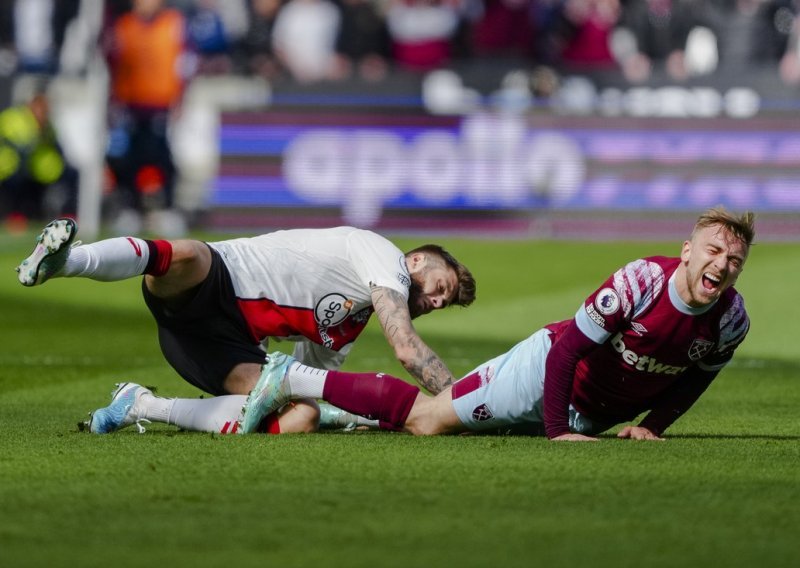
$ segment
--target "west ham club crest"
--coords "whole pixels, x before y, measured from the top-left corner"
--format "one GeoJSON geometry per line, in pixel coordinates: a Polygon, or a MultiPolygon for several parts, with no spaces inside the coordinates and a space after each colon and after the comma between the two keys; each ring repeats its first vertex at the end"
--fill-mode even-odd
{"type": "Polygon", "coordinates": [[[477,421],[484,421],[493,418],[493,414],[486,404],[481,404],[474,409],[472,413],[472,417],[477,421]]]}
{"type": "Polygon", "coordinates": [[[714,342],[703,339],[695,339],[692,343],[689,349],[688,354],[691,360],[694,361],[698,360],[708,354],[714,345],[714,342]]]}

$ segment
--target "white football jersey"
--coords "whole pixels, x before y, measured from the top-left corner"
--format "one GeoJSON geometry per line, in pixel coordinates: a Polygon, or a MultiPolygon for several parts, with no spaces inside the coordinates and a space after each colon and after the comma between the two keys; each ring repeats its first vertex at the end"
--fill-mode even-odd
{"type": "MultiPolygon", "coordinates": [[[[270,337],[280,337],[298,340],[304,339],[338,353],[353,341],[363,329],[373,311],[370,286],[391,288],[407,298],[411,281],[403,252],[388,240],[372,232],[350,227],[339,227],[329,229],[304,229],[279,231],[258,236],[208,243],[211,247],[219,252],[229,271],[240,309],[255,340],[262,341],[270,337]]],[[[318,360],[304,362],[321,364],[327,368],[337,367],[341,360],[328,362],[318,360]]]]}

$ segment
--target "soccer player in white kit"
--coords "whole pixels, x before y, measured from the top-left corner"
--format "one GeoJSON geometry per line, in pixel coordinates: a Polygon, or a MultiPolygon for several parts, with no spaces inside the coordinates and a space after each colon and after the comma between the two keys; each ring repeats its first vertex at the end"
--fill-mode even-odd
{"type": "Polygon", "coordinates": [[[273,336],[297,341],[293,355],[303,362],[325,369],[338,368],[374,311],[399,361],[425,388],[437,394],[454,380],[446,365],[418,336],[411,322],[414,317],[452,305],[468,306],[475,298],[475,282],[469,270],[438,245],[426,245],[404,254],[394,244],[376,233],[349,227],[279,231],[258,236],[210,243],[185,239],[172,241],[119,237],[84,245],[74,241],[78,228],[72,219],[57,219],[45,227],[32,254],[17,267],[20,283],[31,287],[57,277],[81,277],[104,281],[120,280],[144,274],[142,287],[144,298],[157,323],[161,348],[167,360],[185,380],[212,395],[248,394],[258,380],[266,354],[263,343],[273,336]]]}
{"type": "Polygon", "coordinates": [[[647,413],[637,425],[627,425],[619,432],[618,437],[655,440],[697,400],[731,358],[750,328],[742,297],[733,287],[745,264],[754,235],[752,212],[738,217],[719,207],[701,214],[690,237],[682,246],[680,258],[652,257],[635,260],[620,268],[588,297],[572,319],[550,324],[498,357],[484,363],[435,397],[424,396],[416,387],[392,390],[385,386],[401,380],[383,375],[332,372],[316,373],[288,357],[274,357],[247,401],[241,431],[254,431],[259,420],[295,397],[321,398],[347,411],[379,420],[381,427],[425,435],[480,431],[541,433],[554,440],[595,440],[595,435],[647,413]]]}

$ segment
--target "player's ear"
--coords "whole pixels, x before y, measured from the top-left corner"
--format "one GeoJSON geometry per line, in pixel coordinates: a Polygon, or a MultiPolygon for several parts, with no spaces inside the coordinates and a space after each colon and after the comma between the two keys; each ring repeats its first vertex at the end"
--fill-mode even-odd
{"type": "Polygon", "coordinates": [[[409,273],[414,273],[418,271],[426,265],[427,261],[427,257],[425,253],[421,252],[415,252],[408,256],[406,260],[409,271],[409,273]]]}
{"type": "Polygon", "coordinates": [[[691,241],[687,240],[688,241],[684,241],[680,257],[683,262],[687,262],[689,259],[692,245],[691,241]]]}

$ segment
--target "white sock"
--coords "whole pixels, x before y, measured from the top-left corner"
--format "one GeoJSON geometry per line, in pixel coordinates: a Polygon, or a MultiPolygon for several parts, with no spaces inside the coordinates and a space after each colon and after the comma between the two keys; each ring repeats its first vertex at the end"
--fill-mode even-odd
{"type": "Polygon", "coordinates": [[[105,282],[122,280],[135,276],[143,274],[149,259],[149,247],[143,239],[132,237],[117,237],[85,245],[76,246],[71,249],[64,267],[57,275],[64,277],[73,277],[77,276],[105,282]]]}
{"type": "Polygon", "coordinates": [[[175,399],[168,417],[168,423],[186,430],[219,433],[235,433],[237,421],[240,417],[241,411],[247,397],[243,395],[227,395],[204,399],[175,399]]]}
{"type": "Polygon", "coordinates": [[[290,390],[292,394],[292,398],[304,398],[321,399],[323,395],[323,391],[328,372],[329,371],[307,366],[299,362],[294,362],[288,367],[287,378],[290,390]]]}
{"type": "Polygon", "coordinates": [[[175,398],[166,398],[144,393],[141,397],[137,407],[141,412],[138,418],[143,418],[153,422],[168,423],[171,410],[176,400],[175,398]]]}

